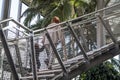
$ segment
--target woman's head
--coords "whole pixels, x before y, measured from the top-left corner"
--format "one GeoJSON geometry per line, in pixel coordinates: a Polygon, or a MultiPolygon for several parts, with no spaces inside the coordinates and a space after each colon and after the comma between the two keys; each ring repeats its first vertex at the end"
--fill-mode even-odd
{"type": "Polygon", "coordinates": [[[53,17],[51,22],[58,23],[60,23],[60,21],[59,17],[55,16],[53,17]]]}

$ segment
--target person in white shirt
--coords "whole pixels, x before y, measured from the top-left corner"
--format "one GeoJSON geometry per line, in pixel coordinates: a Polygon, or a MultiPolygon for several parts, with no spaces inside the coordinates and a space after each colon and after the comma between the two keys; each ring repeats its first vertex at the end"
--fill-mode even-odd
{"type": "MultiPolygon", "coordinates": [[[[63,42],[64,38],[63,40],[63,34],[61,30],[61,26],[60,25],[56,26],[54,25],[58,25],[56,24],[60,23],[60,19],[56,16],[55,15],[51,21],[51,25],[50,23],[47,27],[47,30],[52,40],[56,47],[58,46],[56,45],[60,42],[63,42]],[[53,28],[53,26],[54,26],[54,27],[53,28]]],[[[47,52],[48,60],[47,58],[45,62],[48,66],[48,68],[51,68],[52,63],[54,62],[54,57],[53,59],[54,55],[54,54],[51,47],[49,42],[46,36],[44,38],[44,43],[46,50],[46,54],[47,52]]]]}

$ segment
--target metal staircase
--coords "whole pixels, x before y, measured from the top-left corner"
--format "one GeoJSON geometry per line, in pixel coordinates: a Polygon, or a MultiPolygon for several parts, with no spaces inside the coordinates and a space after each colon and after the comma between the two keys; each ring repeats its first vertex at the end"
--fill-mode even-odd
{"type": "MultiPolygon", "coordinates": [[[[1,49],[5,48],[4,49],[7,59],[3,61],[3,64],[8,64],[9,62],[9,67],[8,71],[4,66],[4,70],[8,72],[12,73],[14,79],[17,80],[32,80],[30,79],[37,80],[41,79],[52,80],[69,80],[75,77],[85,71],[86,71],[92,67],[105,61],[119,54],[120,50],[120,42],[118,36],[117,38],[115,37],[113,31],[110,29],[114,27],[109,25],[112,20],[119,18],[120,14],[120,10],[114,8],[120,6],[120,3],[119,3],[112,6],[93,12],[89,14],[84,15],[75,19],[69,20],[61,23],[57,25],[51,27],[51,28],[59,25],[62,26],[61,31],[63,32],[64,36],[65,44],[61,46],[61,41],[58,47],[56,47],[54,43],[53,43],[49,34],[47,31],[48,28],[44,28],[37,30],[33,31],[22,25],[18,22],[11,18],[6,20],[0,21],[0,24],[11,21],[19,26],[23,29],[24,29],[23,33],[25,36],[18,37],[13,39],[7,39],[5,35],[2,26],[0,26],[0,35],[1,43],[0,41],[1,47],[1,49]],[[43,36],[43,32],[45,34],[48,39],[53,52],[56,57],[53,58],[58,61],[52,65],[52,69],[40,69],[37,73],[36,65],[36,61],[34,43],[35,39],[40,39],[40,36],[43,36]],[[97,27],[96,24],[101,23],[105,29],[107,34],[106,35],[106,40],[111,41],[109,42],[105,42],[107,43],[103,46],[99,48],[96,47],[96,40],[93,41],[94,36],[89,36],[95,32],[89,31],[91,26],[95,31],[97,27]],[[17,56],[13,57],[14,52],[13,54],[11,51],[10,46],[14,45],[16,51],[15,52],[17,56]],[[22,55],[21,51],[22,47],[26,52],[22,55]],[[99,12],[105,12],[104,16],[99,15],[99,12]],[[23,59],[24,55],[26,55],[25,62],[23,59]],[[17,57],[18,62],[13,61],[17,57]],[[32,67],[32,71],[30,73],[29,71],[32,67]],[[108,25],[106,22],[107,20],[109,23],[108,25]],[[25,42],[24,42],[20,40],[25,40],[25,42]],[[24,64],[28,65],[26,66],[22,65],[24,64]],[[79,31],[82,29],[84,31],[79,31]],[[38,34],[36,36],[36,33],[40,33],[38,34]],[[30,61],[31,59],[31,65],[30,63],[29,65],[30,61]],[[71,57],[67,56],[71,55],[71,57]]],[[[46,53],[45,49],[42,53],[41,51],[40,54],[44,54],[46,53]]],[[[42,63],[43,66],[46,63],[42,63]]],[[[19,29],[16,30],[20,31],[19,29]]]]}

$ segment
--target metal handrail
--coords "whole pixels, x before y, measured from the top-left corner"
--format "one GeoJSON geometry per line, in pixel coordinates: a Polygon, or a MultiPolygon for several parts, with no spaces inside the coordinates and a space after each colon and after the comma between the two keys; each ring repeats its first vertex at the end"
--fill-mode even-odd
{"type": "MultiPolygon", "coordinates": [[[[36,64],[36,58],[35,57],[34,41],[33,40],[35,39],[33,37],[34,37],[33,31],[31,29],[28,28],[27,27],[19,23],[18,21],[15,21],[14,19],[10,18],[9,19],[5,19],[5,20],[0,21],[0,24],[11,21],[13,22],[30,33],[30,43],[31,43],[31,55],[33,56],[31,58],[32,58],[32,70],[33,70],[33,73],[34,75],[33,75],[34,77],[33,77],[33,80],[39,80],[37,79],[37,69],[36,69],[36,65],[35,64],[36,64]]],[[[11,68],[15,76],[14,76],[16,80],[19,80],[19,78],[16,76],[19,75],[16,73],[15,67],[13,65],[14,65],[14,63],[9,66],[13,66],[13,70],[12,67],[11,68]],[[18,78],[18,79],[17,78],[18,78]]],[[[8,46],[7,47],[8,50],[5,50],[7,52],[8,51],[9,54],[11,53],[9,52],[8,46]]],[[[5,45],[5,43],[2,38],[2,42],[4,42],[5,45]]],[[[6,44],[7,44],[7,40],[5,39],[6,40],[6,44]]],[[[12,59],[11,57],[10,59],[12,59]]],[[[1,29],[2,30],[2,28],[1,29]]],[[[1,33],[2,33],[2,32],[1,33]]],[[[2,34],[1,34],[2,35],[2,34]]]]}
{"type": "Polygon", "coordinates": [[[7,19],[0,21],[0,24],[11,21],[19,26],[24,29],[30,32],[32,32],[32,30],[21,24],[17,21],[12,18],[8,18],[10,19],[7,19]]]}

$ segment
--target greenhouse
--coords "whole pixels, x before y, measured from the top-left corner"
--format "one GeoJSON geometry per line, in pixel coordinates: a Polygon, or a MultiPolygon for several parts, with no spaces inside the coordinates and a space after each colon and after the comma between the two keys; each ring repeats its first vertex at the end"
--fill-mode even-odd
{"type": "Polygon", "coordinates": [[[120,80],[120,0],[0,0],[0,80],[120,80]]]}

